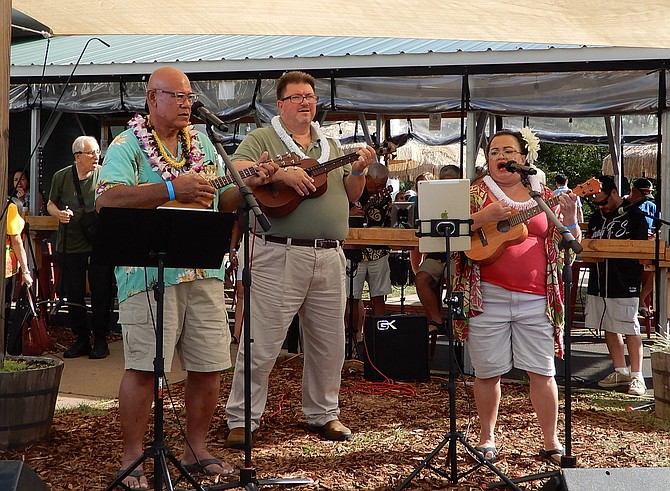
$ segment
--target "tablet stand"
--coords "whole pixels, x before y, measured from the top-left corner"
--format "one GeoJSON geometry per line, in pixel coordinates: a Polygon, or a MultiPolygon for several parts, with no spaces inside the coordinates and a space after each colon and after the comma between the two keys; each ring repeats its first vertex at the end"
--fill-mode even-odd
{"type": "Polygon", "coordinates": [[[136,460],[107,487],[105,491],[117,488],[129,489],[122,481],[150,457],[154,459],[154,490],[174,489],[168,467],[168,461],[174,465],[181,477],[185,478],[197,491],[204,491],[200,485],[188,472],[183,465],[164,444],[163,411],[163,390],[165,385],[164,355],[163,351],[164,267],[219,269],[231,235],[232,216],[216,212],[195,210],[157,209],[102,208],[100,214],[92,258],[102,264],[121,266],[158,267],[158,277],[155,293],[157,307],[155,332],[156,336],[154,367],[154,440],[136,460]],[[192,233],[194,229],[198,231],[198,248],[192,247],[194,242],[192,233]]]}
{"type": "Polygon", "coordinates": [[[396,489],[398,491],[405,489],[423,468],[427,468],[448,479],[455,484],[460,478],[465,476],[481,466],[485,465],[515,491],[521,491],[511,480],[495,467],[493,463],[471,445],[463,435],[456,430],[456,379],[455,346],[453,331],[453,319],[464,319],[463,308],[463,297],[452,292],[451,283],[451,266],[450,262],[451,250],[450,239],[465,235],[460,232],[462,225],[467,225],[469,230],[472,223],[471,219],[448,220],[444,219],[418,220],[430,223],[430,233],[417,232],[417,236],[445,237],[446,286],[445,295],[443,303],[447,306],[447,324],[446,328],[449,345],[448,354],[448,362],[449,376],[447,384],[449,396],[449,414],[450,426],[449,431],[444,438],[396,489]],[[458,474],[456,444],[460,442],[464,446],[477,463],[475,467],[463,473],[458,474]],[[433,466],[432,461],[447,444],[448,446],[449,472],[433,466]]]}

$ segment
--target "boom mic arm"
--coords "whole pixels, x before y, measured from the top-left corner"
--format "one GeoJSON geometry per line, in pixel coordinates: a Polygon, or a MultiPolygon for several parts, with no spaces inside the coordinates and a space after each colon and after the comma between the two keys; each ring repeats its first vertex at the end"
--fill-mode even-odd
{"type": "Polygon", "coordinates": [[[208,125],[209,125],[222,132],[227,132],[228,128],[226,124],[217,116],[205,107],[203,103],[198,101],[193,103],[191,111],[208,125]]]}

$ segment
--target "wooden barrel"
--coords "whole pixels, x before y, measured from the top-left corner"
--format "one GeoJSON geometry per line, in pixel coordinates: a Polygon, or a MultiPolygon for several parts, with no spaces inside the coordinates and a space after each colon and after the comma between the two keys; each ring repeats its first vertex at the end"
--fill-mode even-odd
{"type": "Polygon", "coordinates": [[[670,420],[670,353],[651,352],[651,360],[655,405],[655,413],[658,418],[670,420]]]}
{"type": "Polygon", "coordinates": [[[48,436],[52,424],[62,371],[64,366],[61,360],[44,357],[27,357],[19,357],[29,363],[39,363],[49,365],[42,368],[36,368],[15,372],[0,372],[0,448],[5,448],[21,446],[48,436]]]}

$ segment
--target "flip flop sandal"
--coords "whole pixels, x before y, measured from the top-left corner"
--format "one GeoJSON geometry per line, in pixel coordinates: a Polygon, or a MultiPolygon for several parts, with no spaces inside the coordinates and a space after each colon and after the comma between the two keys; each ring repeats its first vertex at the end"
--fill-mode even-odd
{"type": "MultiPolygon", "coordinates": [[[[496,447],[490,446],[478,446],[474,447],[476,451],[480,453],[485,459],[494,464],[498,459],[498,455],[496,447]],[[492,457],[486,457],[489,453],[492,457]]],[[[479,460],[479,456],[478,457],[479,460]]]]}
{"type": "MultiPolygon", "coordinates": [[[[126,486],[134,491],[148,491],[148,485],[144,486],[140,484],[140,478],[145,476],[144,471],[139,469],[135,469],[126,476],[126,478],[131,477],[135,478],[138,483],[138,487],[131,487],[129,484],[123,483],[124,486],[126,486]]],[[[117,478],[124,474],[128,470],[127,469],[118,469],[117,474],[116,473],[117,478]]]]}
{"type": "Polygon", "coordinates": [[[219,475],[224,477],[235,476],[237,472],[231,465],[231,471],[222,473],[214,472],[207,470],[207,467],[211,465],[218,465],[224,468],[222,460],[217,458],[212,458],[208,459],[203,459],[199,461],[192,464],[181,463],[186,471],[191,474],[200,474],[210,476],[214,476],[219,475]]]}
{"type": "Polygon", "coordinates": [[[565,455],[564,448],[557,448],[549,450],[540,449],[539,453],[540,457],[541,457],[554,464],[555,465],[560,465],[560,457],[557,461],[553,456],[557,455],[561,457],[565,455]]]}
{"type": "Polygon", "coordinates": [[[429,336],[447,335],[447,329],[444,323],[439,323],[435,321],[430,321],[429,324],[429,333],[428,331],[429,336]],[[436,329],[430,329],[430,325],[436,327],[436,329]]]}

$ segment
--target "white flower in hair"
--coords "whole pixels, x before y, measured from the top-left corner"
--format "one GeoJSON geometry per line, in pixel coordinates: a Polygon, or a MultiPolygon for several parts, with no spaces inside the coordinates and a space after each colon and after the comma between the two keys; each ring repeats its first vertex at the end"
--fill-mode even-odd
{"type": "Polygon", "coordinates": [[[526,147],[528,151],[526,160],[528,164],[533,164],[537,160],[540,147],[540,139],[533,132],[532,128],[528,127],[523,127],[519,130],[522,137],[526,143],[526,147]]]}

